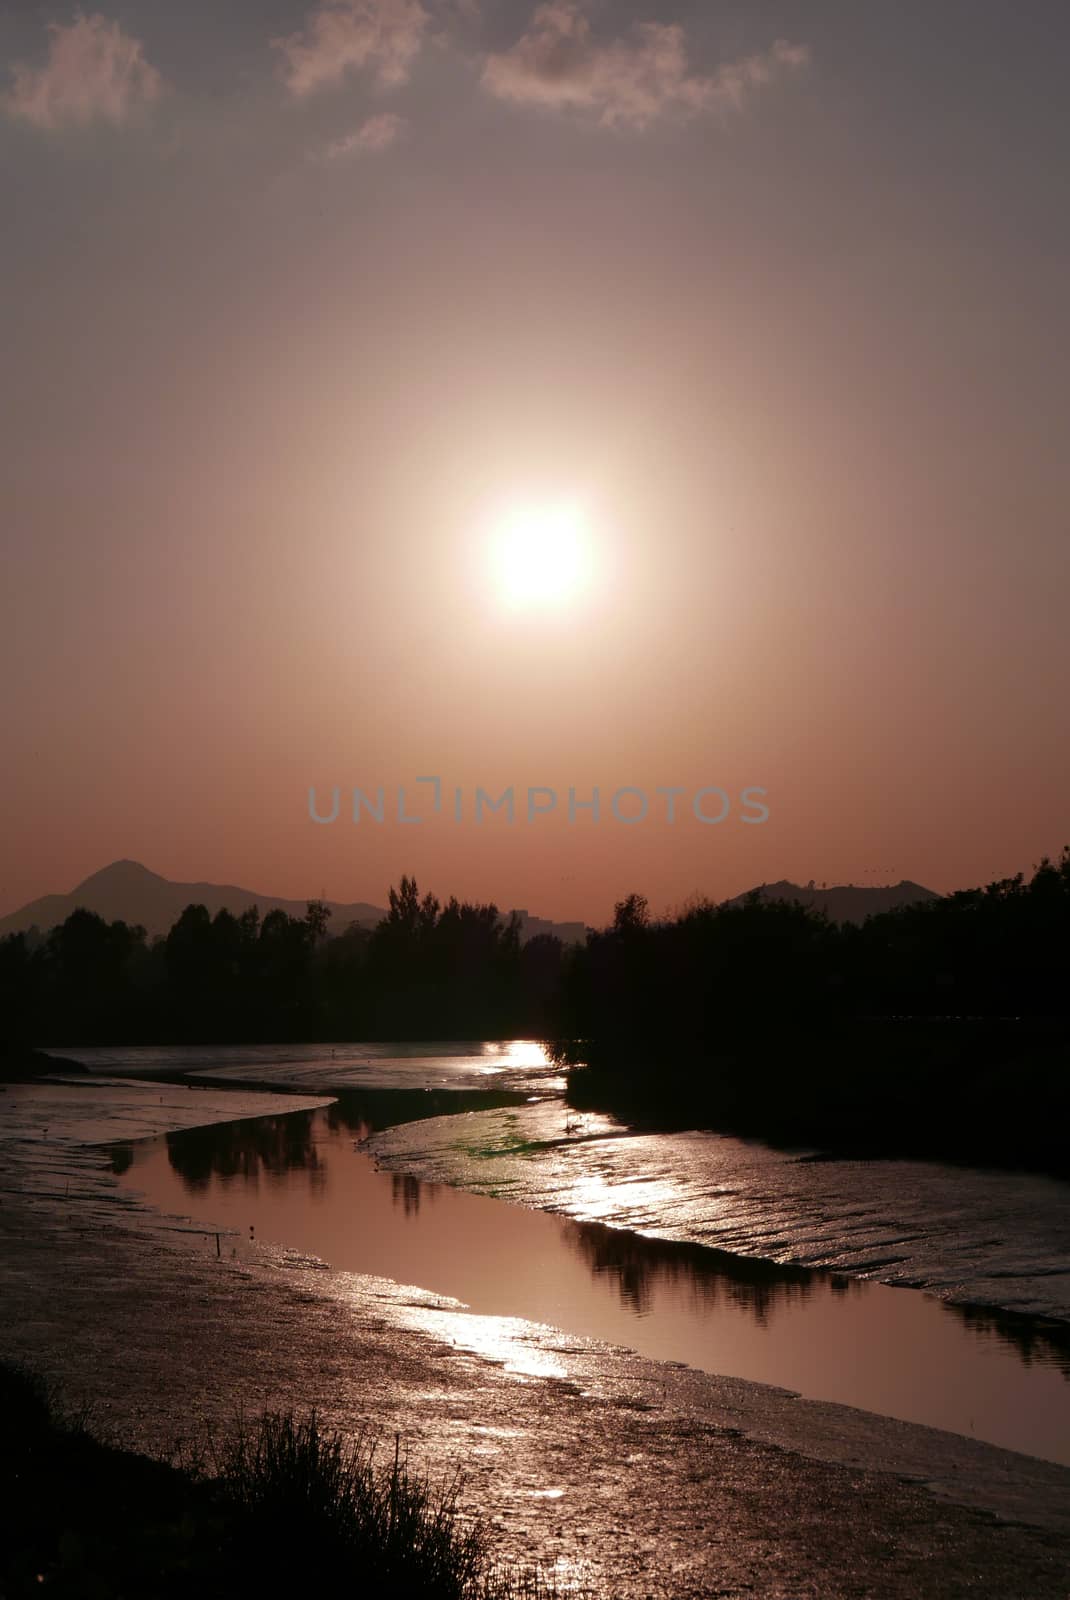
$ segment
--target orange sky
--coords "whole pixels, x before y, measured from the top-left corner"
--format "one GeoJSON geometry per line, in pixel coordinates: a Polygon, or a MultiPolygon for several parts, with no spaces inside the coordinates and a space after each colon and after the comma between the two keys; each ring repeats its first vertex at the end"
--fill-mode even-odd
{"type": "Polygon", "coordinates": [[[4,415],[0,913],[126,856],[168,876],[378,903],[403,871],[436,890],[595,921],[634,888],[661,910],[697,891],[721,897],[763,880],[920,881],[941,890],[1024,869],[1070,838],[1068,567],[1067,141],[1058,70],[1069,36],[1061,7],[972,9],[968,41],[950,17],[879,18],[839,4],[681,7],[673,36],[644,32],[642,7],[506,6],[480,20],[471,9],[369,0],[393,20],[366,50],[355,3],[296,8],[276,0],[221,21],[208,6],[125,5],[108,35],[46,34],[33,14],[0,21],[1,78],[0,195],[17,224],[0,269],[4,415]],[[763,785],[772,815],[765,826],[584,822],[315,826],[307,815],[309,785],[397,789],[428,772],[460,787],[590,789],[763,785]],[[597,562],[584,603],[516,616],[494,591],[481,535],[489,506],[574,496],[587,503],[597,562]],[[142,66],[115,74],[127,40],[142,66]]]}

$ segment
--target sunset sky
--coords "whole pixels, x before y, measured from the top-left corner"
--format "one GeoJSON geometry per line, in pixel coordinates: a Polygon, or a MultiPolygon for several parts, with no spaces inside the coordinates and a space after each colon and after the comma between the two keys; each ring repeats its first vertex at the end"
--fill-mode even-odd
{"type": "Polygon", "coordinates": [[[425,886],[561,918],[603,919],[628,890],[645,892],[656,909],[777,879],[873,882],[911,878],[942,891],[1022,870],[1070,840],[1070,10],[1063,0],[678,0],[374,0],[104,3],[104,12],[12,0],[0,7],[0,368],[3,372],[0,913],[129,856],[168,876],[381,904],[403,871],[425,886]],[[512,594],[499,543],[518,518],[543,560],[565,511],[579,520],[583,580],[512,594]],[[704,786],[766,788],[767,823],[701,825],[688,797],[704,786]],[[681,787],[681,814],[627,827],[608,814],[615,789],[681,787]],[[513,785],[518,819],[452,820],[452,794],[513,785]],[[438,774],[448,803],[416,827],[396,822],[396,789],[438,774]],[[347,820],[352,786],[387,791],[386,821],[347,820]],[[340,821],[317,827],[307,811],[309,786],[344,791],[340,821]],[[604,814],[568,820],[567,791],[597,785],[604,814]],[[527,823],[527,786],[555,787],[559,810],[527,823]]]}

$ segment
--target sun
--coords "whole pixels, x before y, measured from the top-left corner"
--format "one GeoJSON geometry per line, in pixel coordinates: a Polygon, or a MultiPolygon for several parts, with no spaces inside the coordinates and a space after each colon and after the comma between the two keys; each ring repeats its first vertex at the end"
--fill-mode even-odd
{"type": "Polygon", "coordinates": [[[531,505],[511,509],[496,522],[491,542],[494,581],[499,598],[511,608],[558,608],[573,602],[589,584],[591,576],[591,548],[586,516],[580,506],[571,502],[548,505],[531,505]]]}

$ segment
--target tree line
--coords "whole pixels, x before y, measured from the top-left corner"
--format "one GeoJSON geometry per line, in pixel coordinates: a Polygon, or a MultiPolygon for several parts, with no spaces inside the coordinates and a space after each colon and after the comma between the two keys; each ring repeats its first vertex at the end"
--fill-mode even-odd
{"type": "Polygon", "coordinates": [[[44,936],[32,929],[0,940],[0,1026],[9,1042],[78,1043],[515,1036],[611,1041],[616,1054],[647,1056],[660,1039],[703,1049],[727,1036],[871,1018],[1067,1019],[1070,1008],[1070,846],[1056,863],[1045,859],[1033,872],[870,917],[862,925],[835,924],[818,910],[753,894],[739,905],[697,900],[670,917],[653,919],[641,894],[619,901],[610,927],[589,930],[584,946],[566,947],[548,935],[521,944],[517,919],[503,917],[495,906],[422,895],[410,876],[390,891],[388,912],[373,930],[355,923],[331,936],[329,908],[312,900],[303,919],[281,911],[210,914],[203,905],[189,905],[166,935],[149,939],[144,929],[79,909],[44,936]]]}
{"type": "Polygon", "coordinates": [[[833,923],[819,910],[753,895],[736,905],[697,901],[671,916],[655,920],[638,893],[617,903],[613,922],[570,949],[544,935],[521,945],[518,923],[492,905],[438,899],[405,876],[390,892],[388,913],[373,930],[353,924],[330,938],[328,907],[312,900],[304,917],[187,907],[165,937],[79,909],[46,935],[20,932],[0,941],[0,1042],[9,1047],[141,1043],[236,1043],[535,1036],[548,1040],[570,1071],[571,1099],[647,1119],[853,1143],[860,1149],[1048,1149],[1070,1122],[1070,984],[1070,846],[1056,862],[1044,860],[1033,872],[874,916],[859,926],[833,923]]]}
{"type": "Polygon", "coordinates": [[[1070,1162],[1064,1130],[1070,1123],[1070,856],[1068,847],[1057,862],[1045,859],[1033,872],[873,916],[860,925],[838,925],[799,903],[764,902],[757,893],[736,906],[698,902],[671,919],[652,920],[641,895],[618,902],[612,927],[590,934],[585,948],[563,964],[557,1056],[570,1067],[571,1101],[661,1125],[703,1126],[871,1154],[949,1155],[1067,1170],[1070,1162]]]}
{"type": "Polygon", "coordinates": [[[275,909],[261,917],[255,907],[236,917],[224,908],[212,916],[203,905],[188,905],[167,934],[150,940],[144,929],[79,909],[45,935],[30,931],[0,940],[0,1039],[7,1047],[150,1043],[251,1043],[399,1038],[471,1038],[542,1034],[550,1030],[562,954],[559,941],[540,936],[521,946],[516,918],[502,918],[496,906],[421,895],[414,879],[405,876],[390,894],[388,913],[373,930],[355,923],[329,937],[329,909],[312,900],[303,918],[275,909]]]}

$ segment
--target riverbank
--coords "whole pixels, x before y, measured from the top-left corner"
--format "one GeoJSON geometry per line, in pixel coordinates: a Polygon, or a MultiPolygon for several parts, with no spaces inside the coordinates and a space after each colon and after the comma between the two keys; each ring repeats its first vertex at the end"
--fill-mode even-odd
{"type": "Polygon", "coordinates": [[[9,1046],[0,1050],[0,1083],[23,1082],[58,1073],[68,1075],[85,1073],[88,1069],[79,1062],[71,1058],[29,1047],[24,1048],[9,1046]]]}
{"type": "Polygon", "coordinates": [[[135,1594],[178,1600],[194,1590],[205,1600],[223,1600],[237,1592],[294,1590],[304,1582],[313,1550],[318,1583],[426,1600],[556,1600],[534,1572],[506,1572],[494,1566],[486,1528],[457,1515],[455,1485],[434,1486],[411,1471],[399,1448],[384,1458],[371,1440],[351,1445],[321,1429],[316,1418],[269,1412],[252,1421],[227,1418],[178,1464],[156,1460],[95,1438],[83,1419],[65,1413],[60,1399],[24,1369],[0,1363],[0,1493],[8,1529],[0,1552],[0,1592],[10,1600],[41,1593],[109,1600],[135,1594]]]}
{"type": "Polygon", "coordinates": [[[1062,1600],[1070,1573],[1070,1472],[1019,1456],[833,1406],[809,1405],[765,1386],[706,1378],[510,1319],[472,1316],[463,1307],[394,1283],[342,1273],[264,1242],[224,1236],[221,1244],[181,1219],[160,1217],[114,1183],[112,1135],[141,1136],[220,1117],[263,1114],[265,1097],[96,1080],[87,1085],[26,1085],[3,1095],[0,1351],[37,1366],[132,1445],[163,1452],[191,1436],[206,1415],[318,1406],[325,1424],[354,1437],[364,1426],[402,1432],[418,1465],[438,1475],[465,1464],[462,1508],[489,1521],[501,1556],[541,1562],[565,1582],[582,1575],[605,1596],[761,1595],[796,1600],[900,1600],[975,1595],[1062,1600]]]}
{"type": "Polygon", "coordinates": [[[1014,1318],[1022,1318],[1023,1354],[1047,1324],[1070,1372],[1070,1290],[1070,1185],[1047,1176],[929,1162],[834,1159],[695,1129],[672,1134],[647,1131],[596,1112],[579,1112],[549,1098],[520,1107],[395,1126],[373,1135],[369,1145],[384,1169],[587,1222],[601,1222],[634,1235],[726,1252],[739,1262],[819,1270],[932,1294],[963,1316],[1009,1313],[1006,1335],[1013,1339],[1014,1318]]]}
{"type": "Polygon", "coordinates": [[[905,1017],[782,1026],[762,1022],[743,1030],[727,1028],[719,1043],[637,1037],[561,1042],[551,1048],[568,1073],[567,1099],[575,1109],[601,1111],[654,1132],[699,1128],[852,1158],[937,1160],[1070,1177],[1070,1155],[1060,1130],[1070,1123],[1070,1033],[1065,1022],[1007,1018],[909,1018],[905,1017]]]}

